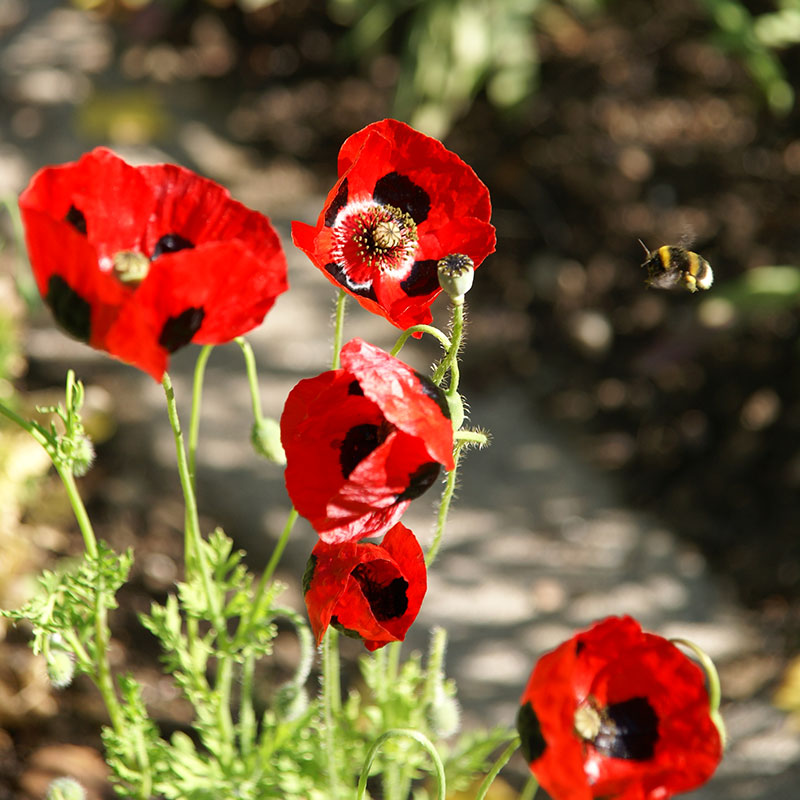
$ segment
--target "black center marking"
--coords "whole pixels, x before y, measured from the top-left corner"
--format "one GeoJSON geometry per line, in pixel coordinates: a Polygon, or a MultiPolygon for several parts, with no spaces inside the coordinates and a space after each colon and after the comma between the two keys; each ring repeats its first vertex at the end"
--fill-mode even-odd
{"type": "Polygon", "coordinates": [[[340,210],[346,205],[348,197],[348,180],[346,177],[340,185],[336,195],[330,206],[326,209],[324,218],[325,226],[329,227],[333,226],[340,210]]]}
{"type": "Polygon", "coordinates": [[[194,248],[195,245],[189,240],[175,233],[169,233],[161,237],[156,244],[152,255],[151,260],[155,260],[160,256],[169,253],[177,252],[181,250],[194,248]]]}
{"type": "Polygon", "coordinates": [[[528,763],[535,761],[543,755],[547,744],[542,734],[540,724],[531,703],[527,702],[520,707],[517,715],[516,724],[520,737],[520,744],[523,755],[528,763]]]}
{"type": "Polygon", "coordinates": [[[415,499],[420,496],[432,486],[439,474],[441,466],[438,462],[426,462],[416,469],[409,477],[409,482],[408,486],[401,494],[397,495],[396,502],[415,499]]]}
{"type": "Polygon", "coordinates": [[[90,341],[91,327],[91,305],[68,284],[60,275],[52,275],[48,282],[48,289],[45,300],[50,308],[57,323],[70,335],[81,341],[86,342],[90,341]]]}
{"type": "Polygon", "coordinates": [[[653,757],[656,744],[659,738],[658,725],[658,716],[648,700],[644,697],[636,697],[622,702],[609,705],[604,714],[599,732],[593,742],[596,749],[604,756],[637,761],[646,761],[653,757]]]}
{"type": "Polygon", "coordinates": [[[373,197],[380,204],[394,206],[409,214],[418,225],[427,219],[431,207],[430,198],[425,190],[411,181],[408,177],[397,172],[391,172],[381,178],[377,181],[373,191],[373,197]]]}
{"type": "Polygon", "coordinates": [[[65,217],[65,221],[71,225],[83,235],[87,235],[87,227],[85,215],[73,205],[71,205],[65,217]]]}
{"type": "Polygon", "coordinates": [[[377,302],[377,296],[371,282],[366,286],[358,286],[351,281],[342,266],[335,262],[331,262],[325,265],[325,270],[342,286],[355,295],[361,296],[377,302]]]}
{"type": "Polygon", "coordinates": [[[205,313],[203,307],[191,307],[174,317],[168,318],[162,329],[157,343],[171,353],[190,343],[193,337],[201,327],[205,313]]]}
{"type": "Polygon", "coordinates": [[[420,382],[420,388],[423,393],[435,402],[446,419],[451,419],[450,409],[443,391],[431,379],[415,370],[414,373],[420,382]]]}
{"type": "Polygon", "coordinates": [[[440,288],[438,277],[438,262],[435,260],[423,260],[414,262],[410,272],[406,278],[400,282],[400,288],[410,297],[422,296],[432,293],[440,288]]]}
{"type": "Polygon", "coordinates": [[[359,396],[364,396],[363,390],[358,380],[353,380],[348,387],[348,395],[359,396]]]}
{"type": "Polygon", "coordinates": [[[379,425],[365,423],[355,426],[347,431],[341,446],[339,456],[343,477],[347,479],[358,464],[380,445],[384,438],[381,433],[381,429],[379,425]]]}
{"type": "Polygon", "coordinates": [[[316,567],[317,561],[317,556],[312,553],[309,558],[302,578],[303,593],[305,594],[309,591],[316,567]]]}
{"type": "Polygon", "coordinates": [[[408,607],[407,589],[409,585],[407,581],[401,577],[397,577],[386,583],[380,580],[380,570],[374,565],[370,563],[362,563],[354,568],[351,575],[358,582],[362,592],[369,603],[373,615],[377,621],[381,622],[398,618],[404,615],[408,607]]]}

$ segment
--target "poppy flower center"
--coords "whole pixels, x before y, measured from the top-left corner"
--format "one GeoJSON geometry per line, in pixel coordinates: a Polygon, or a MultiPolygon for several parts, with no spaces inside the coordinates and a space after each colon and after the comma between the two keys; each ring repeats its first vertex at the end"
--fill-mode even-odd
{"type": "Polygon", "coordinates": [[[371,281],[376,270],[383,273],[407,270],[413,263],[418,241],[417,225],[411,215],[392,205],[384,205],[369,201],[352,203],[341,212],[333,228],[335,261],[341,265],[351,282],[357,285],[365,284],[371,281]]]}
{"type": "Polygon", "coordinates": [[[122,283],[127,284],[137,285],[143,281],[149,272],[150,264],[150,259],[144,254],[134,251],[120,251],[115,253],[112,260],[114,274],[122,283]]]}
{"type": "Polygon", "coordinates": [[[574,730],[584,740],[591,743],[600,754],[607,757],[639,761],[645,761],[653,757],[659,736],[658,729],[658,716],[646,697],[635,697],[630,699],[601,708],[591,699],[576,709],[574,717],[574,730]]]}

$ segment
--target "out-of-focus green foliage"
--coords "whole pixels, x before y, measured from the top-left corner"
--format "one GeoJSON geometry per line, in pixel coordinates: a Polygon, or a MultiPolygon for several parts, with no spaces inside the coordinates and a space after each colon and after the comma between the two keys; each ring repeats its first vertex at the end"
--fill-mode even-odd
{"type": "Polygon", "coordinates": [[[717,27],[716,44],[740,58],[764,95],[769,107],[774,113],[783,114],[788,112],[794,104],[795,94],[775,51],[793,45],[800,43],[800,0],[776,0],[776,11],[753,15],[741,0],[702,0],[702,3],[717,27]]]}
{"type": "MultiPolygon", "coordinates": [[[[549,0],[329,0],[329,13],[335,21],[352,27],[340,44],[342,51],[363,58],[373,57],[379,52],[392,48],[392,36],[401,37],[400,64],[394,114],[434,136],[443,136],[457,117],[465,111],[478,92],[484,88],[492,104],[503,110],[515,109],[534,91],[538,77],[539,55],[534,33],[544,14],[557,7],[563,12],[562,4],[549,0]]],[[[588,13],[602,6],[603,0],[569,0],[566,4],[577,13],[588,13]]]]}

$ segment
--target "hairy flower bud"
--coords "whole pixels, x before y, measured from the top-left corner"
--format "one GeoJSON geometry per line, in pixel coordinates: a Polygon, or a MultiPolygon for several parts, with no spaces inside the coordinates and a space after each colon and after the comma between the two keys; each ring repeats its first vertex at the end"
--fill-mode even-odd
{"type": "Polygon", "coordinates": [[[441,259],[438,263],[438,278],[441,288],[448,294],[455,305],[463,304],[465,294],[472,288],[474,276],[474,265],[472,260],[469,256],[461,254],[451,254],[441,259]]]}
{"type": "Polygon", "coordinates": [[[293,683],[286,683],[277,690],[274,700],[274,706],[276,714],[284,721],[293,721],[298,719],[307,710],[309,702],[308,694],[304,688],[293,683]]]}
{"type": "Polygon", "coordinates": [[[445,690],[444,686],[440,683],[436,689],[434,699],[426,710],[426,718],[431,729],[438,737],[447,738],[457,733],[460,728],[461,714],[460,705],[454,696],[445,690]]]}
{"type": "Polygon", "coordinates": [[[71,453],[71,469],[73,474],[77,477],[82,477],[88,472],[91,467],[95,457],[95,452],[93,444],[90,438],[85,435],[81,435],[72,442],[71,453]]]}
{"type": "Polygon", "coordinates": [[[57,649],[51,649],[47,657],[47,669],[48,677],[53,687],[60,690],[65,688],[71,684],[74,674],[74,658],[73,654],[65,650],[57,649]]]}
{"type": "Polygon", "coordinates": [[[83,787],[75,779],[67,777],[61,777],[52,781],[49,785],[46,793],[45,800],[85,800],[86,793],[83,787]]]}
{"type": "Polygon", "coordinates": [[[286,464],[286,457],[281,442],[279,422],[271,418],[262,418],[254,423],[251,433],[251,442],[256,453],[277,464],[282,465],[286,464]]]}

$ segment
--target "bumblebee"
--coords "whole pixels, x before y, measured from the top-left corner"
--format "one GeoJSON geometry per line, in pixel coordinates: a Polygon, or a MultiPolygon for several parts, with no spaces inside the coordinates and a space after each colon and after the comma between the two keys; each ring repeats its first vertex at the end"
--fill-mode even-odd
{"type": "Polygon", "coordinates": [[[708,261],[698,254],[679,246],[665,245],[652,252],[639,240],[648,256],[641,266],[647,269],[646,285],[651,287],[668,289],[681,288],[693,293],[699,289],[706,290],[713,285],[713,271],[708,261]]]}

